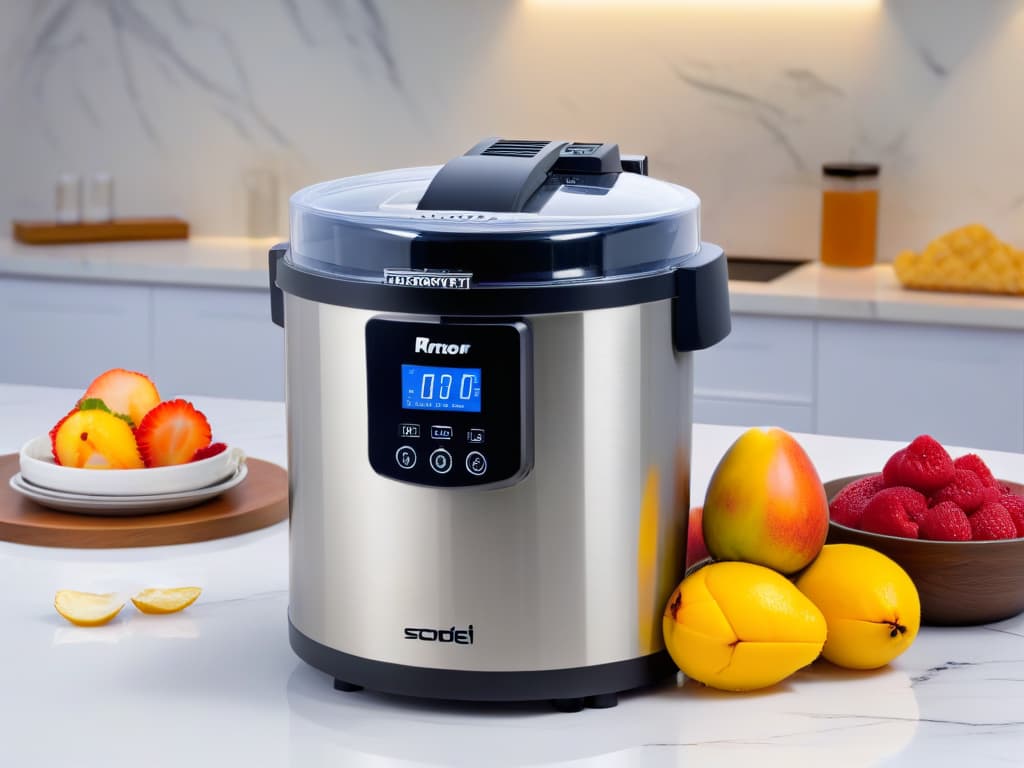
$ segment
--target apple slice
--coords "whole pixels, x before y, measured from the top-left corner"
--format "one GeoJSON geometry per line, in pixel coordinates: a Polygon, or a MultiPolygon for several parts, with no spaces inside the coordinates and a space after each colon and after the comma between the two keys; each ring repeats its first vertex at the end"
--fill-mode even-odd
{"type": "Polygon", "coordinates": [[[131,598],[133,603],[138,610],[147,614],[166,614],[180,611],[192,604],[199,596],[202,590],[198,587],[180,587],[178,588],[151,588],[143,590],[131,598]]]}
{"type": "Polygon", "coordinates": [[[100,594],[81,592],[70,590],[61,590],[55,593],[54,606],[60,615],[73,624],[80,626],[98,626],[108,623],[120,612],[124,605],[124,601],[115,593],[100,594]]]}

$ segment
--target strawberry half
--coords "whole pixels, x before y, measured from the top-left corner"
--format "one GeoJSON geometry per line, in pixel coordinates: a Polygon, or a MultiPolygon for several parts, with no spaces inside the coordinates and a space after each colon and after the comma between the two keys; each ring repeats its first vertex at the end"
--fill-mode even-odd
{"type": "Polygon", "coordinates": [[[136,430],[136,440],[145,465],[151,467],[175,465],[189,462],[196,452],[209,446],[211,438],[211,429],[206,417],[189,402],[181,399],[162,402],[147,413],[136,430]]]}
{"type": "Polygon", "coordinates": [[[196,451],[190,461],[195,462],[203,460],[217,455],[225,451],[227,447],[223,442],[217,442],[196,451]]]}
{"type": "Polygon", "coordinates": [[[78,411],[77,407],[70,411],[55,424],[48,434],[51,441],[51,453],[56,464],[61,466],[61,462],[59,458],[56,443],[57,434],[63,424],[74,414],[78,411]]]}

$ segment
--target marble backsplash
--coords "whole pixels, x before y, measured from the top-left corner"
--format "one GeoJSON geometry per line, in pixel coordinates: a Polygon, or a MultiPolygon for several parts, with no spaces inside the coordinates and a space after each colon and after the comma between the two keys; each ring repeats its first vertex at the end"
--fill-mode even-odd
{"type": "Polygon", "coordinates": [[[126,215],[174,213],[187,217],[199,234],[246,234],[253,180],[277,192],[273,228],[286,230],[286,193],[314,181],[390,167],[436,163],[460,153],[484,136],[618,141],[626,151],[650,154],[652,173],[691,187],[703,198],[703,235],[736,253],[813,259],[817,251],[820,163],[835,160],[875,160],[884,166],[879,253],[885,260],[963,222],[981,221],[1024,247],[1024,2],[1010,0],[226,0],[5,0],[0,7],[0,218],[52,216],[54,181],[60,172],[108,170],[115,175],[117,212],[126,215]]]}

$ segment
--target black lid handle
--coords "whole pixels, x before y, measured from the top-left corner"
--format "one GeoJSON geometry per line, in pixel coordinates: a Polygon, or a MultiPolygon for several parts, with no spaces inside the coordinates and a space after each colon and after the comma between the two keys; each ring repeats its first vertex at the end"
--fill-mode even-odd
{"type": "Polygon", "coordinates": [[[418,210],[445,210],[499,212],[521,212],[530,198],[540,188],[568,142],[513,140],[489,138],[479,143],[465,154],[450,161],[438,171],[417,206],[418,210]]]}

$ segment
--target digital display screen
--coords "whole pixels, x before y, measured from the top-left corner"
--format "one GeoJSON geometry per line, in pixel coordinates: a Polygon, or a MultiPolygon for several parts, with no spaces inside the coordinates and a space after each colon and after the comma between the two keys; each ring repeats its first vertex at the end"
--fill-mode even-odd
{"type": "Polygon", "coordinates": [[[481,368],[453,368],[402,364],[402,407],[406,409],[419,410],[477,412],[481,412],[481,368]]]}

